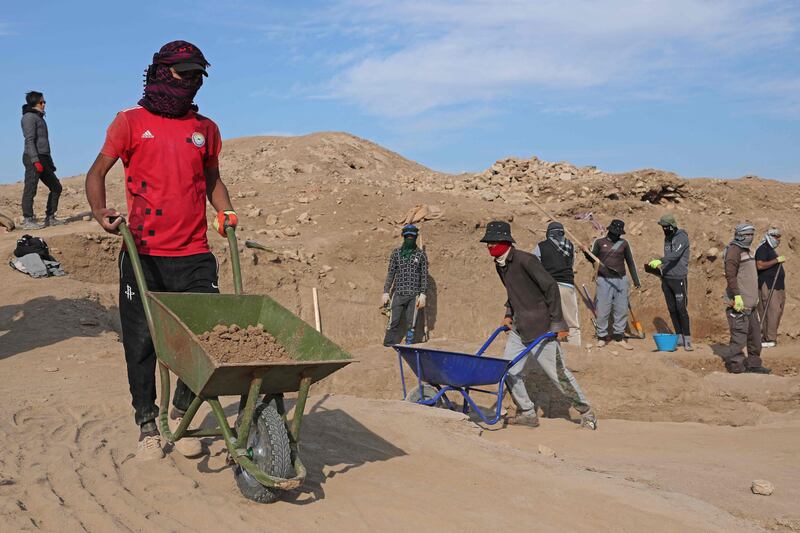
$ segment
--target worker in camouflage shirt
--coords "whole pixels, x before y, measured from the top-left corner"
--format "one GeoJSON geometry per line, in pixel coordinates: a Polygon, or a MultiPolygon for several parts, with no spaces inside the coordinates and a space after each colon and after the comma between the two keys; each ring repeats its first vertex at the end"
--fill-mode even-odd
{"type": "Polygon", "coordinates": [[[384,339],[384,346],[390,346],[399,341],[403,336],[405,330],[401,329],[404,324],[407,330],[411,329],[413,325],[415,310],[424,308],[426,304],[426,292],[428,284],[428,264],[425,252],[417,247],[416,243],[419,231],[415,225],[405,225],[402,230],[403,243],[400,247],[393,250],[390,257],[387,276],[382,295],[382,305],[386,306],[390,300],[390,293],[393,288],[393,294],[391,298],[391,318],[384,339]]]}

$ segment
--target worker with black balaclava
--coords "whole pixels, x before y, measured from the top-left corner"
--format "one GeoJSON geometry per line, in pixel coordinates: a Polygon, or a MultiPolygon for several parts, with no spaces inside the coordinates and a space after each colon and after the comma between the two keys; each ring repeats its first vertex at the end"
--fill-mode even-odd
{"type": "Polygon", "coordinates": [[[538,243],[533,252],[545,269],[558,283],[563,317],[569,328],[569,334],[567,341],[570,345],[581,346],[581,335],[577,295],[574,276],[575,249],[572,243],[566,236],[564,227],[560,222],[554,221],[547,226],[546,235],[547,239],[538,243]]]}
{"type": "Polygon", "coordinates": [[[428,261],[425,252],[417,246],[417,239],[420,231],[416,226],[409,224],[402,228],[401,233],[403,240],[402,245],[392,251],[389,260],[388,270],[382,296],[382,305],[387,306],[391,300],[390,319],[383,342],[384,346],[390,346],[400,341],[405,334],[412,329],[415,311],[424,308],[426,304],[426,293],[428,285],[428,261]]]}
{"type": "MultiPolygon", "coordinates": [[[[203,83],[209,63],[196,45],[183,41],[174,41],[163,46],[155,55],[146,72],[144,94],[138,106],[119,112],[109,127],[104,145],[86,177],[86,194],[95,219],[107,232],[116,233],[122,220],[116,210],[106,207],[106,174],[119,158],[123,161],[129,227],[133,235],[149,290],[163,292],[218,293],[217,261],[209,249],[207,238],[206,198],[218,213],[213,220],[213,227],[224,237],[226,227],[235,227],[238,222],[226,187],[219,177],[219,158],[221,139],[217,125],[211,119],[199,114],[193,99],[203,83]]],[[[156,356],[129,254],[123,248],[119,260],[120,276],[119,303],[123,345],[135,419],[140,429],[136,458],[142,460],[163,458],[164,453],[155,420],[159,413],[156,403],[156,356]]],[[[195,395],[178,379],[169,419],[173,425],[178,425],[195,395]]],[[[198,439],[179,439],[173,447],[186,457],[203,453],[198,439]]]]}
{"type": "MultiPolygon", "coordinates": [[[[591,253],[600,260],[596,283],[596,306],[597,312],[596,327],[599,347],[605,346],[611,340],[616,345],[627,350],[634,349],[625,339],[624,333],[628,322],[629,305],[629,285],[626,264],[634,285],[638,290],[641,286],[630,245],[621,235],[625,234],[623,220],[613,219],[607,229],[607,235],[594,241],[591,253]],[[613,318],[613,329],[609,340],[609,322],[613,318]]],[[[584,251],[587,260],[594,263],[594,258],[584,251]]]]}
{"type": "Polygon", "coordinates": [[[778,254],[776,250],[780,245],[782,235],[780,229],[773,227],[768,230],[756,252],[755,256],[758,273],[759,295],[759,313],[761,318],[762,348],[770,348],[776,346],[779,325],[784,311],[785,301],[785,256],[778,254]]]}
{"type": "Polygon", "coordinates": [[[648,264],[651,270],[660,272],[662,288],[675,332],[678,336],[678,345],[683,346],[686,351],[693,351],[688,310],[688,267],[690,255],[690,243],[688,235],[684,230],[678,228],[676,218],[671,214],[664,214],[658,222],[664,232],[664,255],[659,259],[653,259],[648,264]]]}
{"type": "Polygon", "coordinates": [[[756,260],[750,250],[755,234],[755,227],[749,223],[741,223],[735,227],[734,238],[724,251],[724,269],[726,281],[726,300],[728,304],[726,314],[730,330],[730,340],[725,365],[728,371],[735,374],[746,372],[769,374],[771,370],[763,366],[761,358],[761,339],[760,324],[755,311],[758,304],[758,282],[756,260]],[[743,354],[746,346],[747,357],[743,354]]]}

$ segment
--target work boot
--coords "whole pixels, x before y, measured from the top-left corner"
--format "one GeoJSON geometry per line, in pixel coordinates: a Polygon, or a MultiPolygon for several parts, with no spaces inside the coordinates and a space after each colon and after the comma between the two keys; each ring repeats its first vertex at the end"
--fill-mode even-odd
{"type": "Polygon", "coordinates": [[[155,460],[163,458],[164,454],[161,443],[161,438],[153,422],[143,425],[154,428],[147,431],[141,431],[135,457],[137,461],[144,461],[155,460]]]}
{"type": "Polygon", "coordinates": [[[52,226],[56,226],[65,224],[65,221],[58,219],[57,219],[55,215],[50,215],[45,218],[44,225],[45,227],[52,226]]]}
{"type": "Polygon", "coordinates": [[[597,420],[596,416],[591,408],[589,410],[581,414],[581,427],[592,430],[597,430],[597,420]]]}
{"type": "Polygon", "coordinates": [[[745,372],[748,373],[767,374],[769,374],[773,371],[771,369],[763,366],[760,366],[756,367],[749,367],[745,369],[745,372]]]}
{"type": "MultiPolygon", "coordinates": [[[[203,453],[202,445],[199,439],[187,437],[175,441],[173,444],[174,449],[178,451],[182,456],[189,458],[197,457],[203,453]]],[[[170,420],[170,431],[175,431],[180,424],[185,413],[173,407],[171,410],[169,418],[170,420]]]]}
{"type": "Polygon", "coordinates": [[[632,350],[634,349],[623,337],[622,339],[614,340],[614,344],[626,350],[632,350]]]}
{"type": "Polygon", "coordinates": [[[45,225],[37,221],[36,217],[23,217],[22,229],[27,230],[37,230],[44,229],[45,225]]]}
{"type": "Polygon", "coordinates": [[[534,408],[527,411],[523,411],[511,418],[507,419],[508,425],[522,425],[532,427],[539,427],[539,419],[535,408],[534,408]]]}
{"type": "Polygon", "coordinates": [[[597,347],[600,348],[606,346],[607,342],[605,339],[599,339],[597,342],[597,347]]]}
{"type": "Polygon", "coordinates": [[[690,336],[685,336],[683,344],[685,351],[689,352],[694,351],[694,350],[690,336]]]}

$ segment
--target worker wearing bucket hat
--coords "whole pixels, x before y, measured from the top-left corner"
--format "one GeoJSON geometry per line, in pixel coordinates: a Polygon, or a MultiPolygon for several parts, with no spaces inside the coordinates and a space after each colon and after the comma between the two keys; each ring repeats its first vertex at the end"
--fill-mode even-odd
{"type": "MultiPolygon", "coordinates": [[[[508,360],[512,360],[525,350],[526,346],[545,333],[558,333],[560,338],[566,339],[569,332],[567,324],[563,318],[558,284],[542,265],[536,256],[515,248],[510,226],[506,221],[493,221],[487,224],[485,234],[481,241],[486,244],[507,294],[505,314],[502,324],[510,329],[503,357],[508,360]]],[[[596,430],[597,420],[580,387],[572,374],[566,366],[559,343],[553,339],[546,339],[538,345],[509,371],[506,380],[511,395],[518,408],[516,416],[507,423],[535,427],[539,425],[536,406],[531,400],[523,377],[526,373],[526,366],[534,360],[555,386],[581,415],[581,426],[596,430]]]]}
{"type": "Polygon", "coordinates": [[[409,224],[402,228],[401,233],[403,241],[401,246],[393,250],[390,256],[387,275],[382,296],[382,305],[386,306],[391,302],[390,320],[384,338],[383,344],[388,347],[398,342],[405,332],[413,329],[414,325],[415,309],[423,309],[426,304],[426,293],[428,285],[428,263],[426,253],[417,246],[419,230],[416,226],[409,224]]]}

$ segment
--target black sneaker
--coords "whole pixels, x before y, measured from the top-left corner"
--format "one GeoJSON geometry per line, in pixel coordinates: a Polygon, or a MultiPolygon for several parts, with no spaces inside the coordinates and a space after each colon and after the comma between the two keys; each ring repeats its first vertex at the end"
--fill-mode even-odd
{"type": "Polygon", "coordinates": [[[65,224],[65,221],[57,219],[55,215],[51,215],[46,217],[44,221],[44,225],[48,227],[51,226],[56,226],[65,224]]]}
{"type": "Polygon", "coordinates": [[[759,367],[749,367],[745,369],[746,374],[747,373],[768,374],[769,374],[773,371],[769,368],[761,366],[757,366],[759,367]]]}

